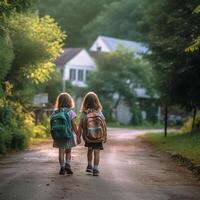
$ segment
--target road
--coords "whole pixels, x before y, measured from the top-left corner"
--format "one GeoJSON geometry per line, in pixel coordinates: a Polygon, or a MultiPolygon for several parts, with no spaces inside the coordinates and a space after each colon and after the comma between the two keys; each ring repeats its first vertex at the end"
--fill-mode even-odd
{"type": "Polygon", "coordinates": [[[74,200],[200,200],[200,184],[185,167],[180,166],[165,155],[156,152],[136,138],[137,135],[145,133],[142,131],[135,131],[124,129],[109,129],[109,139],[102,154],[100,166],[101,176],[95,177],[86,174],[85,169],[87,164],[86,159],[86,148],[82,145],[73,149],[73,156],[72,167],[74,171],[74,175],[70,176],[69,175],[63,176],[58,175],[59,166],[57,156],[57,149],[53,148],[51,142],[44,143],[38,146],[33,146],[31,150],[7,156],[0,159],[0,200],[55,200],[59,199],[74,200]]]}

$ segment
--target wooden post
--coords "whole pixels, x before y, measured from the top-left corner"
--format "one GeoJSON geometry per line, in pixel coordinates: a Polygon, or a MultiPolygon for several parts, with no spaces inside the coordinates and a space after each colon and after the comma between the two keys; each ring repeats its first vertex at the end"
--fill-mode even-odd
{"type": "Polygon", "coordinates": [[[166,138],[167,137],[167,133],[168,119],[168,106],[166,103],[165,108],[165,114],[164,121],[165,125],[164,130],[164,137],[166,138]]]}
{"type": "Polygon", "coordinates": [[[193,116],[192,127],[192,131],[193,131],[195,127],[195,123],[197,111],[197,107],[195,106],[194,106],[193,116]]]}

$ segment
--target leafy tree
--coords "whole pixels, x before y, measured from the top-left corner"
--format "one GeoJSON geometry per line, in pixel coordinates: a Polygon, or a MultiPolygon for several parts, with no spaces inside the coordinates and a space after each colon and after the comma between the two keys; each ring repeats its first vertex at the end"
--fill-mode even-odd
{"type": "Polygon", "coordinates": [[[7,41],[5,36],[1,37],[0,35],[0,58],[1,62],[0,69],[0,81],[4,80],[5,77],[11,66],[11,64],[13,60],[14,57],[12,45],[11,41],[7,41]]]}
{"type": "Polygon", "coordinates": [[[1,0],[0,3],[0,15],[5,15],[9,14],[14,11],[20,12],[25,10],[31,8],[31,7],[33,4],[33,0],[14,0],[16,1],[10,0],[1,0]]]}
{"type": "MultiPolygon", "coordinates": [[[[199,18],[195,15],[191,15],[194,8],[199,4],[198,0],[192,1],[182,1],[164,0],[165,1],[154,0],[156,1],[148,0],[141,1],[137,0],[120,0],[107,6],[105,10],[98,15],[90,24],[85,27],[85,32],[88,37],[94,39],[97,35],[104,34],[115,37],[126,38],[133,40],[139,40],[147,43],[151,51],[151,55],[147,55],[154,66],[156,84],[161,94],[162,102],[165,102],[182,105],[186,107],[190,107],[199,102],[199,81],[198,72],[199,53],[197,52],[192,54],[185,52],[185,48],[189,46],[194,39],[195,41],[194,45],[190,48],[197,48],[199,40],[199,18]]],[[[199,7],[194,11],[198,13],[199,7]]]]}
{"type": "Polygon", "coordinates": [[[136,101],[136,95],[134,89],[141,86],[146,87],[150,94],[152,94],[150,81],[152,76],[151,72],[151,68],[148,63],[141,59],[135,57],[133,52],[129,52],[127,49],[120,48],[115,52],[107,54],[99,54],[97,61],[98,66],[97,71],[91,72],[88,82],[88,90],[94,90],[101,97],[103,104],[106,103],[105,107],[107,107],[106,113],[108,118],[111,118],[110,114],[111,110],[116,108],[121,100],[125,100],[130,106],[134,106],[136,101]]]}
{"type": "Polygon", "coordinates": [[[0,16],[0,78],[1,82],[0,101],[0,128],[1,132],[0,141],[0,153],[5,152],[10,149],[24,149],[26,146],[34,128],[33,119],[31,115],[32,107],[32,100],[35,90],[35,86],[37,83],[41,83],[47,80],[54,69],[53,62],[62,50],[62,42],[65,36],[53,19],[48,16],[40,18],[37,13],[29,10],[29,6],[32,1],[27,1],[19,0],[17,1],[0,1],[0,7],[1,11],[0,16]]]}
{"type": "Polygon", "coordinates": [[[116,0],[100,0],[102,1],[96,0],[83,0],[85,1],[79,0],[63,0],[57,1],[52,0],[48,0],[44,1],[38,1],[38,7],[42,16],[47,14],[50,15],[56,19],[56,20],[62,28],[64,30],[68,33],[67,46],[73,47],[77,46],[79,47],[83,45],[86,43],[84,38],[82,32],[83,27],[87,24],[93,19],[103,10],[104,6],[116,0]]]}
{"type": "MultiPolygon", "coordinates": [[[[194,41],[194,43],[190,46],[187,48],[186,49],[187,52],[194,52],[199,50],[200,46],[200,36],[198,36],[194,41]]],[[[193,14],[197,14],[200,13],[200,5],[198,6],[197,6],[195,10],[194,9],[193,14]]]]}
{"type": "Polygon", "coordinates": [[[105,35],[113,37],[128,39],[137,41],[142,41],[146,38],[144,38],[144,34],[139,34],[141,33],[137,30],[142,27],[140,25],[144,7],[142,9],[143,2],[139,0],[121,0],[119,1],[115,1],[105,7],[105,9],[95,18],[87,25],[84,28],[84,34],[89,44],[98,36],[101,35],[105,35]]]}
{"type": "Polygon", "coordinates": [[[13,62],[13,66],[9,72],[7,76],[7,80],[12,80],[15,84],[26,81],[28,79],[33,81],[37,83],[42,82],[48,79],[49,74],[54,70],[53,62],[56,58],[62,51],[62,42],[64,38],[64,35],[51,17],[47,16],[40,18],[37,14],[33,13],[19,14],[15,13],[7,21],[11,39],[13,43],[13,47],[15,55],[15,58],[13,62]],[[23,24],[23,26],[19,25],[23,24]]]}
{"type": "MultiPolygon", "coordinates": [[[[195,15],[191,15],[194,8],[198,5],[199,1],[174,1],[170,0],[160,1],[156,0],[144,11],[143,22],[144,26],[148,27],[148,33],[147,37],[148,43],[152,52],[150,59],[154,64],[154,68],[157,75],[157,85],[159,86],[163,100],[175,104],[181,105],[187,107],[191,107],[196,104],[199,104],[200,91],[199,78],[199,70],[198,63],[199,57],[198,53],[192,55],[184,51],[187,46],[198,36],[200,23],[198,17],[195,15]]],[[[147,0],[146,3],[146,7],[151,2],[147,0]]]]}

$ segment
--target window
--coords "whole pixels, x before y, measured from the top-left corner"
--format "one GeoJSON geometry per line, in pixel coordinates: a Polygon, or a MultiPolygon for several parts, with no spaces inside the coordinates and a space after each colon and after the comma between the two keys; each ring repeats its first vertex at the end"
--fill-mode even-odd
{"type": "Polygon", "coordinates": [[[72,81],[76,80],[76,70],[74,69],[70,69],[70,80],[72,81]]]}
{"type": "Polygon", "coordinates": [[[87,80],[90,74],[90,70],[86,70],[86,80],[87,80]]]}
{"type": "Polygon", "coordinates": [[[82,70],[78,70],[78,81],[82,81],[83,83],[84,77],[83,74],[84,76],[84,71],[82,70]]]}

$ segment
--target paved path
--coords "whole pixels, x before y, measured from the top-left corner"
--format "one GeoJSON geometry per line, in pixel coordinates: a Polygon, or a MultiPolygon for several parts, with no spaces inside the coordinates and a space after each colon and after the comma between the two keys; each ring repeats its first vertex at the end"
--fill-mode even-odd
{"type": "Polygon", "coordinates": [[[133,131],[125,129],[109,129],[109,141],[102,153],[102,158],[100,168],[102,173],[100,177],[94,177],[85,173],[86,161],[86,149],[82,146],[76,147],[73,151],[73,162],[74,176],[62,176],[58,175],[57,149],[53,149],[50,143],[46,143],[25,152],[9,156],[0,160],[0,200],[55,200],[59,199],[74,200],[200,200],[200,183],[194,178],[190,172],[183,167],[180,167],[167,156],[163,156],[153,151],[147,146],[142,143],[135,137],[145,131],[133,131]]]}

